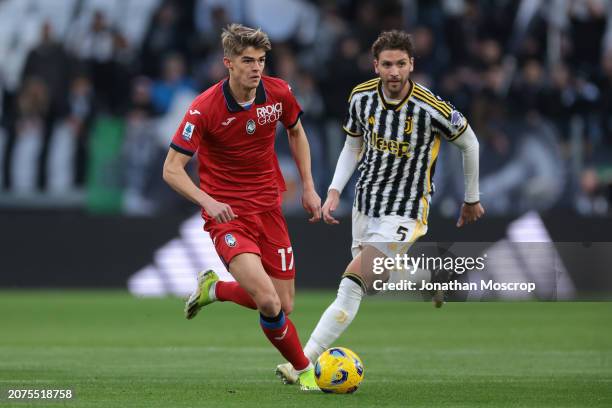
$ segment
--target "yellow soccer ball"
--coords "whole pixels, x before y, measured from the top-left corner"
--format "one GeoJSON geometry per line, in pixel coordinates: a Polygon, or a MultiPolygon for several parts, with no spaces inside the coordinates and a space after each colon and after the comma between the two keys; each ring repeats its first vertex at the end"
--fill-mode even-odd
{"type": "Polygon", "coordinates": [[[364,377],[364,368],[361,359],[352,351],[343,347],[335,347],[327,350],[318,358],[315,364],[315,379],[317,384],[322,391],[328,393],[337,393],[341,394],[352,393],[356,391],[364,377]]]}

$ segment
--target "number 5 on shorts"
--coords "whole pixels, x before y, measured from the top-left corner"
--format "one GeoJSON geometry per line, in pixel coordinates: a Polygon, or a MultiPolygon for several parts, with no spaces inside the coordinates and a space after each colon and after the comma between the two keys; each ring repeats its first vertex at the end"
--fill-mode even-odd
{"type": "Polygon", "coordinates": [[[403,226],[399,226],[396,232],[400,237],[398,240],[401,241],[405,241],[409,230],[405,227],[403,226]]]}
{"type": "Polygon", "coordinates": [[[285,271],[293,269],[294,262],[294,258],[292,252],[292,247],[287,247],[289,248],[282,248],[277,251],[280,254],[281,258],[281,267],[282,271],[285,271]],[[290,256],[290,261],[289,266],[287,269],[287,256],[290,256]]]}

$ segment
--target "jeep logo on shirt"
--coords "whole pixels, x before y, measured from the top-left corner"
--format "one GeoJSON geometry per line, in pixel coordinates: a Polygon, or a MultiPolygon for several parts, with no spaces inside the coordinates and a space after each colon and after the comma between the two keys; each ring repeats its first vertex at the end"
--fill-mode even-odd
{"type": "Polygon", "coordinates": [[[387,152],[400,158],[403,157],[410,157],[410,143],[406,141],[399,141],[386,139],[378,135],[375,131],[372,135],[371,142],[372,147],[377,150],[383,152],[387,152]]]}
{"type": "Polygon", "coordinates": [[[258,124],[263,125],[276,122],[279,120],[282,114],[282,103],[278,101],[278,103],[257,108],[258,124]]]}

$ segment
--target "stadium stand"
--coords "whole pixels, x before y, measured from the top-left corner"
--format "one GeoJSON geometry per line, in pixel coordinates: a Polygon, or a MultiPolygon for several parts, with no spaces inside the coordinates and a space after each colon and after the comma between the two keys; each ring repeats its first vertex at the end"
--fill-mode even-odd
{"type": "MultiPolygon", "coordinates": [[[[482,198],[490,214],[520,214],[530,210],[568,209],[580,215],[609,216],[612,186],[612,4],[601,0],[568,1],[553,9],[540,2],[523,1],[489,2],[482,1],[362,0],[326,1],[228,0],[6,0],[0,1],[0,177],[0,206],[6,208],[73,207],[146,216],[187,206],[167,190],[160,180],[160,168],[171,133],[189,98],[225,76],[219,45],[220,28],[232,21],[259,26],[269,31],[274,43],[267,71],[290,81],[306,113],[303,119],[311,139],[315,175],[320,192],[325,191],[344,137],[339,126],[344,114],[346,96],[354,85],[373,76],[368,46],[382,29],[401,28],[413,33],[417,51],[414,78],[449,100],[465,113],[480,138],[482,198]],[[95,201],[106,192],[116,194],[112,205],[95,201]],[[104,134],[104,129],[113,129],[117,137],[104,134]],[[282,24],[270,18],[282,14],[282,24]],[[103,153],[92,148],[103,145],[103,153]]],[[[436,172],[434,210],[448,216],[455,214],[462,196],[462,180],[452,171],[460,155],[444,145],[436,172]]],[[[287,211],[299,210],[295,173],[288,169],[287,211]]],[[[278,137],[278,150],[282,161],[289,153],[285,138],[278,137]]],[[[347,196],[342,209],[349,210],[352,197],[347,196]]]]}

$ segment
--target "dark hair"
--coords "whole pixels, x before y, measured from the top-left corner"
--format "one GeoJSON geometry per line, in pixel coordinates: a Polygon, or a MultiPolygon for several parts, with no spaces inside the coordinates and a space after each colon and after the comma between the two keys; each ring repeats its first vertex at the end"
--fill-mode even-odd
{"type": "Polygon", "coordinates": [[[255,29],[239,24],[231,24],[224,29],[222,33],[222,43],[224,51],[224,56],[231,57],[241,54],[244,50],[250,46],[256,49],[260,49],[266,51],[266,52],[271,50],[271,44],[267,34],[260,29],[255,29]]]}
{"type": "Polygon", "coordinates": [[[381,52],[385,50],[398,50],[405,51],[409,57],[414,57],[414,46],[411,35],[403,31],[397,30],[392,30],[390,31],[385,31],[380,34],[372,46],[372,53],[375,59],[378,59],[381,52]]]}

